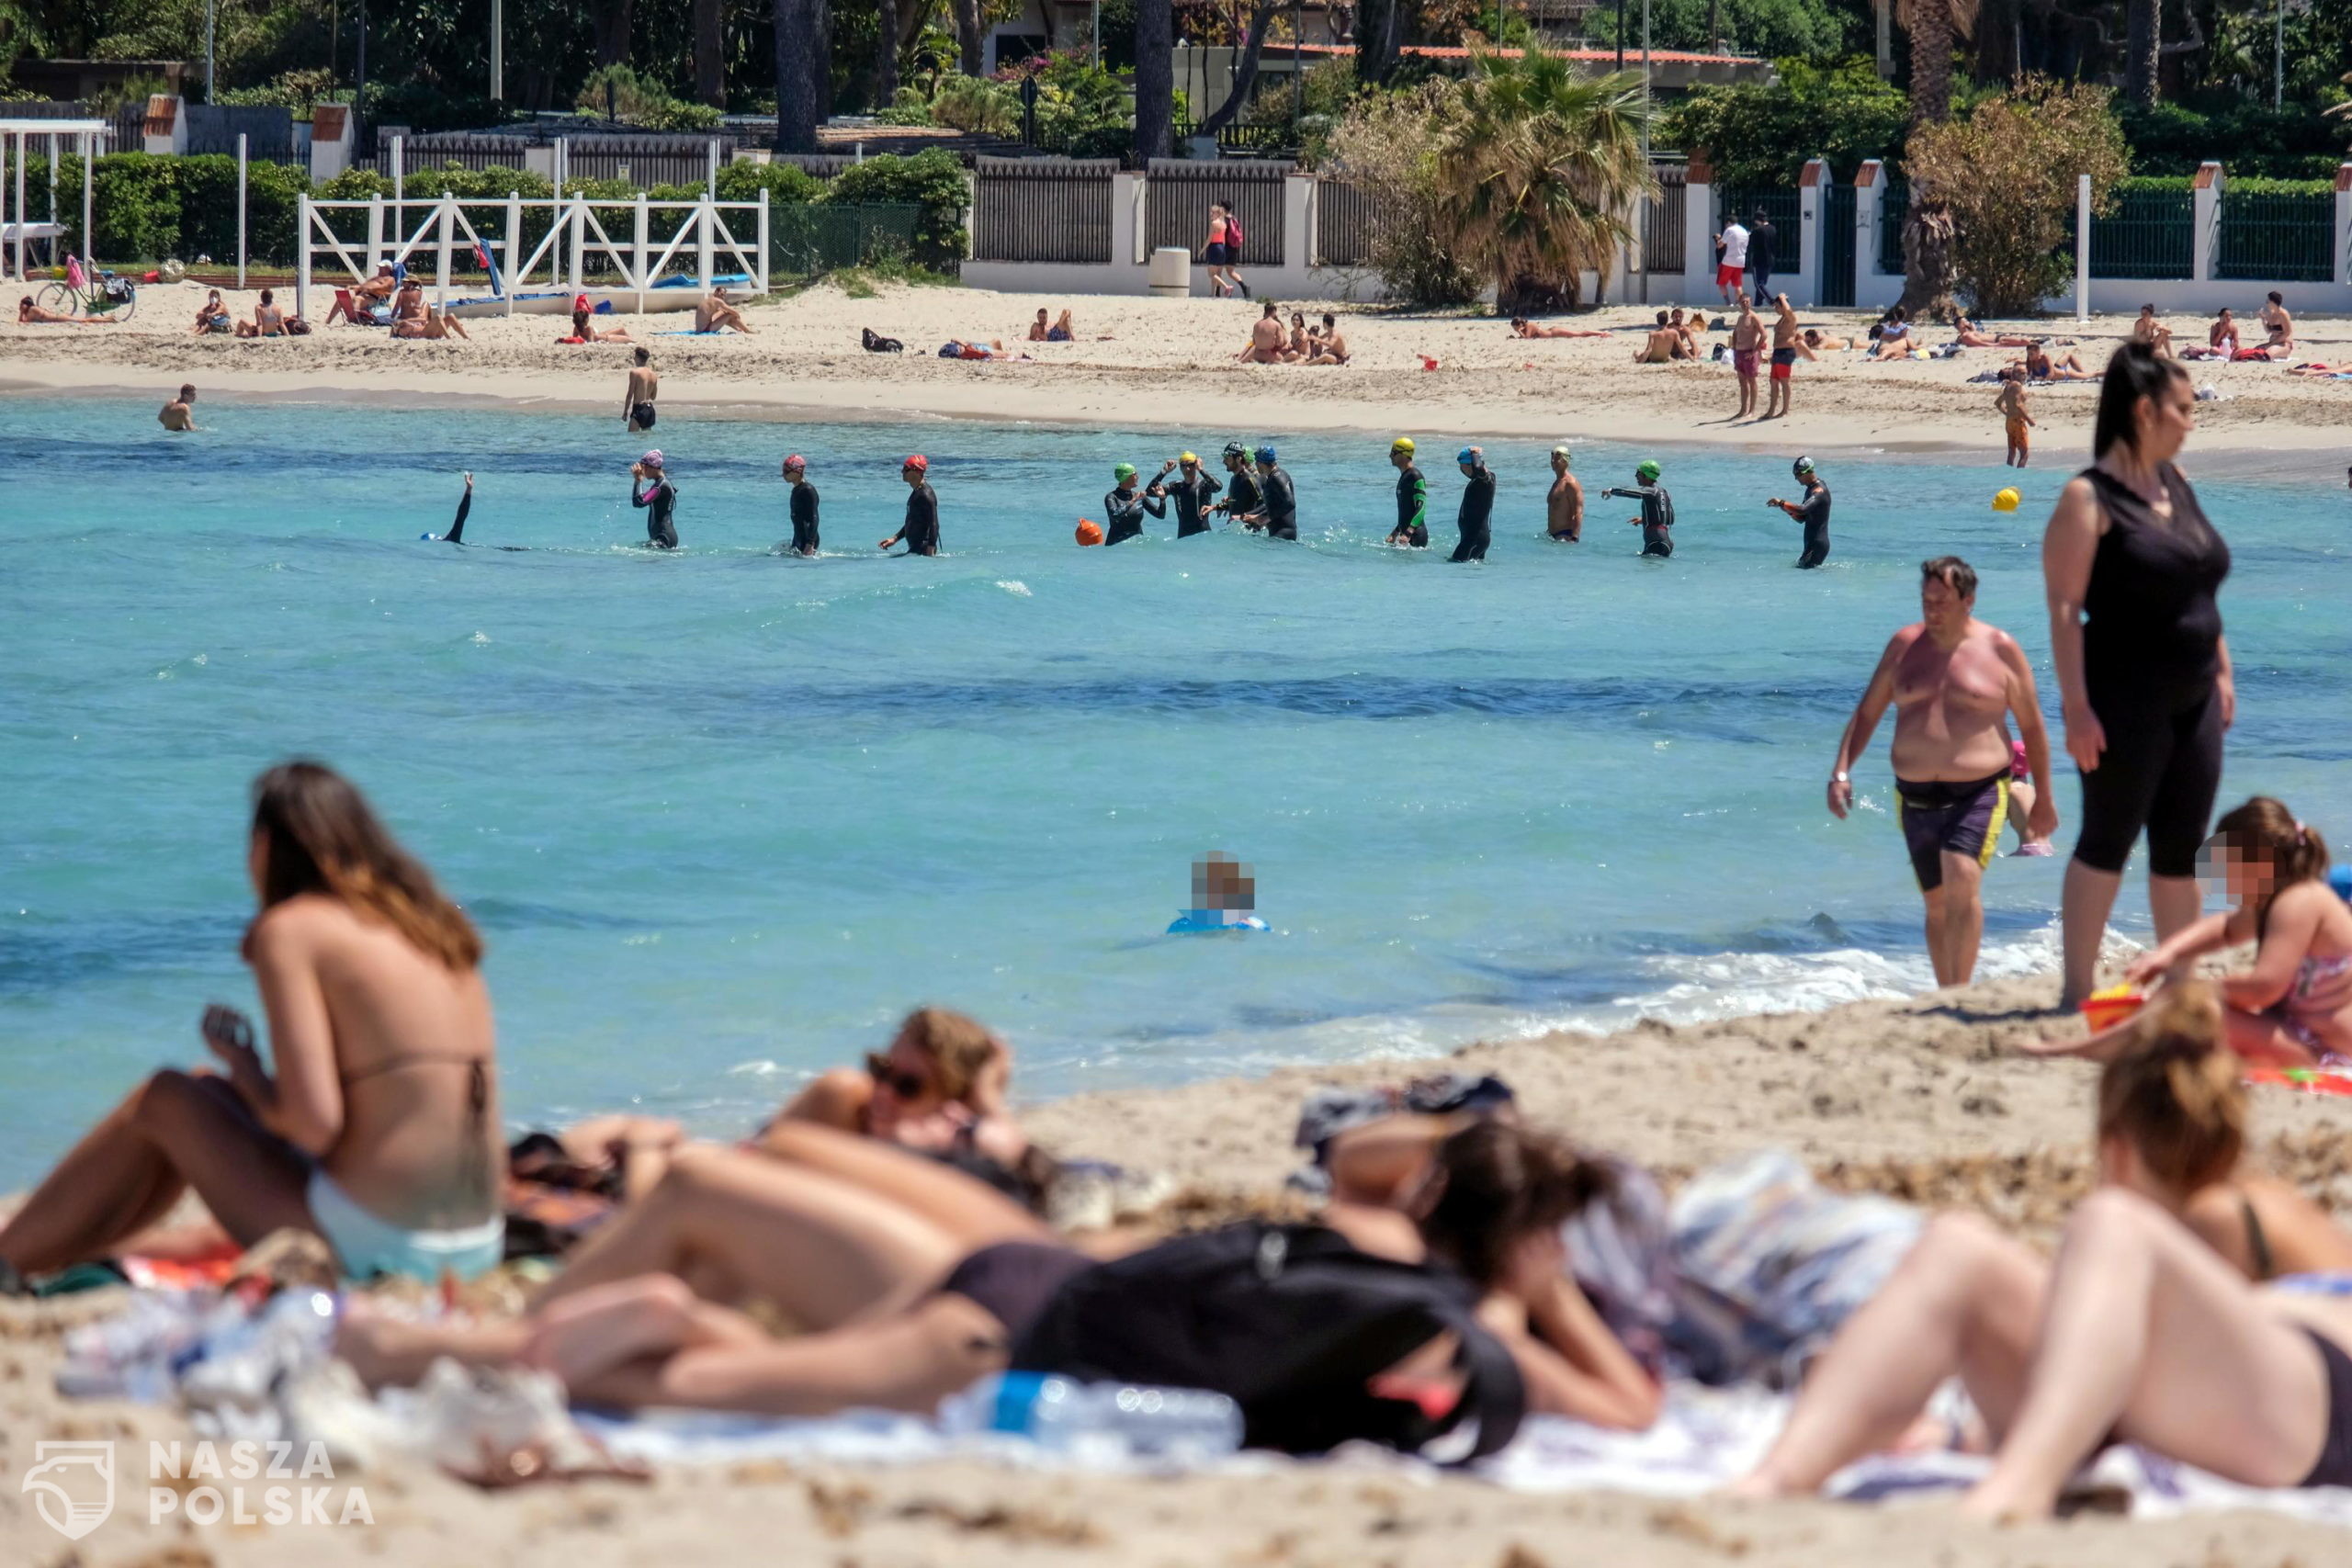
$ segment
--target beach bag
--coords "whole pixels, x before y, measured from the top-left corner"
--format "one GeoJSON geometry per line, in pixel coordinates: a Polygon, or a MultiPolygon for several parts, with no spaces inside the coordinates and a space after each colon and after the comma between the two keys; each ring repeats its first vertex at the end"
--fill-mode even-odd
{"type": "Polygon", "coordinates": [[[903,351],[903,344],[899,340],[880,335],[869,328],[862,329],[862,345],[866,352],[897,354],[903,351]]]}
{"type": "Polygon", "coordinates": [[[1363,1253],[1328,1227],[1250,1222],[1171,1241],[1087,1269],[1067,1281],[1012,1349],[1012,1367],[1084,1379],[1216,1391],[1233,1398],[1242,1410],[1246,1445],[1300,1454],[1322,1453],[1351,1440],[1369,1441],[1447,1463],[1494,1453],[1514,1437],[1526,1411],[1526,1389],[1509,1351],[1474,1316],[1479,1292],[1469,1281],[1440,1267],[1401,1263],[1363,1253]],[[1457,1334],[1467,1386],[1450,1409],[1433,1410],[1408,1391],[1375,1394],[1371,1381],[1437,1336],[1457,1334]]]}
{"type": "Polygon", "coordinates": [[[1237,217],[1228,212],[1226,224],[1226,242],[1228,261],[1238,261],[1245,239],[1244,231],[1237,217]]]}

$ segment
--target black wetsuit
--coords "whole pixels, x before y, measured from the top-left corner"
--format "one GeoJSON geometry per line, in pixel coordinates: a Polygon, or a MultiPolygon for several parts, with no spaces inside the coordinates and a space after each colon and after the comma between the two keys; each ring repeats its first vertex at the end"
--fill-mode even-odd
{"type": "Polygon", "coordinates": [[[1426,481],[1418,467],[1409,464],[1400,472],[1396,488],[1397,521],[1389,537],[1391,542],[1401,541],[1415,548],[1425,548],[1428,545],[1426,481]]]}
{"type": "Polygon", "coordinates": [[[899,537],[908,547],[908,554],[914,556],[936,556],[940,547],[940,531],[937,497],[932,487],[925,481],[911,487],[907,502],[905,517],[899,537]]]}
{"type": "Polygon", "coordinates": [[[1458,513],[1459,543],[1450,560],[1456,562],[1484,559],[1490,539],[1490,519],[1497,483],[1490,470],[1481,463],[1468,478],[1458,513]]]}
{"type": "Polygon", "coordinates": [[[2085,470],[2109,525],[2098,542],[2084,599],[2083,661],[2086,695],[2107,742],[2096,771],[2081,774],[2082,818],[2075,858],[2093,869],[2119,874],[2144,827],[2152,875],[2193,877],[2222,773],[2223,736],[2218,682],[2222,626],[2215,595],[2231,565],[2230,553],[2183,477],[2167,463],[2160,472],[2171,502],[2170,521],[2160,520],[2139,493],[2098,468],[2085,470]]]}
{"type": "Polygon", "coordinates": [[[1676,518],[1670,495],[1662,485],[1637,485],[1634,487],[1611,488],[1604,491],[1604,495],[1640,500],[1642,504],[1643,556],[1671,557],[1674,548],[1670,531],[1676,518]]]}
{"type": "Polygon", "coordinates": [[[1149,496],[1141,488],[1125,493],[1115,488],[1104,499],[1108,528],[1104,544],[1113,545],[1142,535],[1144,513],[1164,518],[1166,514],[1166,500],[1149,496]]]}
{"type": "Polygon", "coordinates": [[[1805,498],[1799,505],[1795,518],[1803,526],[1803,549],[1797,565],[1801,570],[1819,567],[1828,557],[1830,547],[1828,529],[1831,507],[1831,495],[1827,487],[1816,479],[1809,483],[1805,498]]]}
{"type": "Polygon", "coordinates": [[[1226,487],[1227,505],[1229,516],[1237,518],[1257,510],[1261,498],[1261,491],[1254,476],[1245,468],[1242,471],[1232,473],[1226,487]]]}
{"type": "Polygon", "coordinates": [[[1294,482],[1286,471],[1277,466],[1272,468],[1262,476],[1261,486],[1263,507],[1266,516],[1264,530],[1270,538],[1295,541],[1297,536],[1294,482]]]}
{"type": "Polygon", "coordinates": [[[1205,472],[1198,472],[1189,481],[1180,474],[1161,482],[1169,499],[1174,502],[1178,524],[1177,537],[1181,538],[1212,531],[1212,525],[1205,515],[1213,499],[1222,488],[1218,481],[1205,472]]]}
{"type": "Polygon", "coordinates": [[[804,481],[790,488],[789,513],[792,527],[791,552],[801,555],[815,555],[820,549],[820,494],[814,484],[804,481]]]}
{"type": "Polygon", "coordinates": [[[678,547],[678,537],[674,527],[673,514],[676,494],[674,487],[664,476],[656,479],[649,489],[639,492],[633,481],[631,492],[633,506],[648,512],[647,526],[649,546],[655,548],[673,549],[678,547]]]}
{"type": "Polygon", "coordinates": [[[463,530],[469,516],[473,494],[472,487],[469,484],[465,491],[450,527],[443,538],[447,542],[463,544],[463,530]]]}

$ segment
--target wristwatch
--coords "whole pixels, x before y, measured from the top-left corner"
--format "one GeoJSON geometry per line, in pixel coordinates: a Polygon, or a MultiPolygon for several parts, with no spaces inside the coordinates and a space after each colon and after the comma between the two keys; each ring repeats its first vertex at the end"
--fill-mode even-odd
{"type": "Polygon", "coordinates": [[[1843,784],[1850,783],[1849,775],[1848,772],[1841,770],[1833,773],[1832,779],[1833,783],[1843,784]]]}

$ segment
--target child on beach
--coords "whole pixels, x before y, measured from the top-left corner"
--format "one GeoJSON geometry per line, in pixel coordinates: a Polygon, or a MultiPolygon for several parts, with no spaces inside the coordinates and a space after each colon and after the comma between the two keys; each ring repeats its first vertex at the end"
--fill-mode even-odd
{"type": "Polygon", "coordinates": [[[2007,447],[2005,466],[2026,467],[2030,454],[2029,430],[2036,424],[2028,411],[2028,399],[2021,375],[2013,369],[2006,369],[2001,373],[2003,385],[1996,399],[1996,407],[2005,419],[2007,447]]]}

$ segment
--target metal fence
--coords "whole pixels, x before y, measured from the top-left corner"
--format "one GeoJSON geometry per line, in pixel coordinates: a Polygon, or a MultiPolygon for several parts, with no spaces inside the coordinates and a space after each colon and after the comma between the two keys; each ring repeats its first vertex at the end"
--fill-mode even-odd
{"type": "Polygon", "coordinates": [[[1315,254],[1309,259],[1313,265],[1344,267],[1366,265],[1372,261],[1376,219],[1375,196],[1361,187],[1340,180],[1321,179],[1316,186],[1315,254]]]}
{"type": "Polygon", "coordinates": [[[1682,164],[1655,164],[1652,170],[1659,186],[1657,195],[1645,200],[1642,216],[1641,235],[1642,265],[1645,271],[1680,272],[1684,264],[1687,219],[1687,165],[1682,164]]]}
{"type": "Polygon", "coordinates": [[[2116,204],[2110,216],[2093,216],[2089,252],[2091,276],[2104,279],[2185,280],[2192,276],[2195,231],[2193,192],[2185,188],[2136,189],[2126,186],[2115,191],[2116,204]]]}
{"type": "Polygon", "coordinates": [[[1833,182],[1821,188],[1822,243],[1819,251],[1820,276],[1816,294],[1817,301],[1826,308],[1851,308],[1857,297],[1855,228],[1857,210],[1857,189],[1849,183],[1833,182]]]}
{"type": "MultiPolygon", "coordinates": [[[[568,180],[618,180],[647,188],[662,185],[701,186],[708,179],[711,142],[718,141],[720,164],[732,161],[736,143],[727,137],[651,136],[590,136],[563,138],[568,180]]],[[[435,132],[402,136],[401,154],[405,174],[455,166],[469,170],[526,167],[526,153],[551,147],[558,139],[540,135],[468,132],[435,132]]],[[[392,131],[386,130],[378,136],[375,153],[355,159],[354,165],[389,175],[392,171],[392,131]]]]}
{"type": "MultiPolygon", "coordinates": [[[[1719,187],[1716,191],[1718,228],[1734,217],[1752,229],[1756,214],[1761,209],[1774,229],[1770,270],[1775,276],[1794,273],[1799,262],[1802,205],[1800,194],[1795,189],[1719,187]]],[[[1753,272],[1757,256],[1751,244],[1749,268],[1753,272]]]]}
{"type": "Polygon", "coordinates": [[[1148,168],[1148,243],[1150,248],[1171,246],[1197,252],[1205,241],[1210,204],[1224,204],[1238,216],[1243,234],[1242,264],[1278,265],[1285,254],[1284,182],[1293,165],[1286,163],[1228,161],[1212,164],[1176,160],[1152,160],[1148,168]]]}
{"type": "Polygon", "coordinates": [[[1884,187],[1880,203],[1878,243],[1876,248],[1877,272],[1882,275],[1903,275],[1905,270],[1903,234],[1906,222],[1910,202],[1907,184],[1894,181],[1884,187]]]}
{"type": "Polygon", "coordinates": [[[2213,275],[2222,278],[2313,282],[2333,281],[2335,270],[2335,197],[2332,192],[2239,194],[2224,186],[2219,199],[2217,248],[2213,275]]]}
{"type": "Polygon", "coordinates": [[[249,162],[308,163],[307,133],[299,151],[290,110],[281,106],[217,106],[183,103],[182,112],[186,119],[186,152],[191,155],[235,155],[240,134],[247,138],[249,162]]]}
{"type": "Polygon", "coordinates": [[[1112,176],[1118,167],[1117,160],[998,159],[978,159],[975,179],[973,256],[978,261],[1037,262],[1106,265],[1113,262],[1112,176]]]}
{"type": "Polygon", "coordinates": [[[886,254],[905,254],[913,244],[923,209],[914,204],[870,204],[841,205],[790,203],[772,207],[770,215],[771,266],[778,274],[810,276],[836,269],[863,265],[886,254]]]}
{"type": "Polygon", "coordinates": [[[0,117],[17,118],[103,118],[111,121],[111,135],[104,149],[108,152],[135,152],[143,151],[144,104],[125,105],[110,112],[82,100],[33,99],[29,100],[0,100],[0,117]]]}

